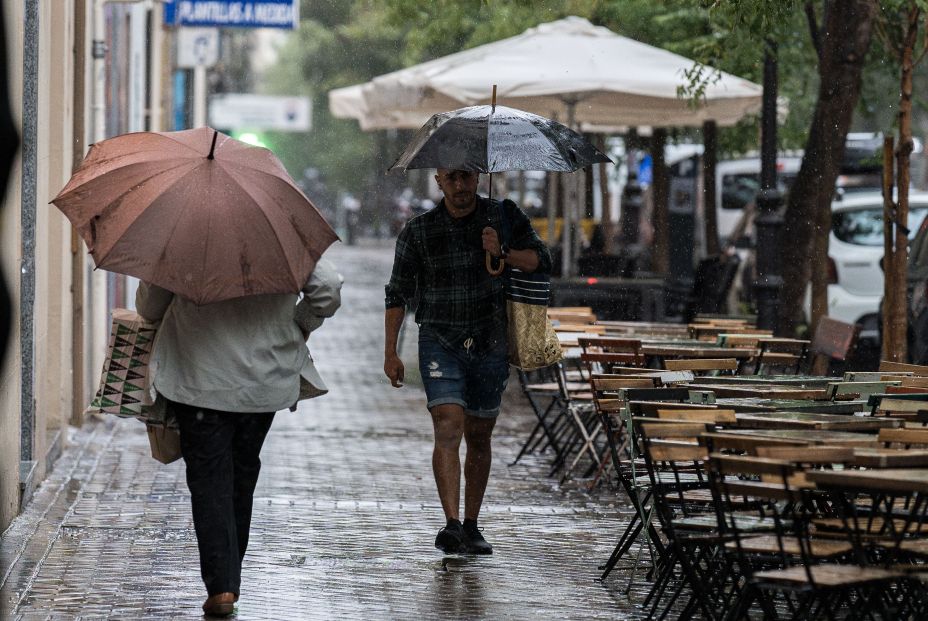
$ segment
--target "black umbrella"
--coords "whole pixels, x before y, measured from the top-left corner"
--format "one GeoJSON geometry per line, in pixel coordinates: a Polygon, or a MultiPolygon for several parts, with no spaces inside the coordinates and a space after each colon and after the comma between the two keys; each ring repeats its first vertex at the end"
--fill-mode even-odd
{"type": "Polygon", "coordinates": [[[434,115],[416,134],[391,169],[439,168],[487,173],[517,170],[531,170],[571,172],[595,163],[612,161],[580,134],[557,122],[526,111],[493,104],[467,107],[434,115]]]}
{"type": "MultiPolygon", "coordinates": [[[[517,170],[534,170],[558,172],[572,172],[595,163],[612,161],[577,132],[553,120],[528,112],[495,104],[496,86],[493,87],[493,104],[467,107],[434,115],[422,126],[390,169],[404,169],[437,168],[474,171],[491,174],[490,193],[492,199],[492,173],[517,170]]],[[[491,269],[489,252],[487,256],[487,269],[494,274],[502,273],[502,263],[498,269],[491,269]]]]}

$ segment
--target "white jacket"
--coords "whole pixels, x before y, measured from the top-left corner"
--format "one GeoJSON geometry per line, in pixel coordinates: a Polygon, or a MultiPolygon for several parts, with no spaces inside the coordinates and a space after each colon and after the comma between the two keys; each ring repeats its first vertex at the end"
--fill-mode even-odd
{"type": "Polygon", "coordinates": [[[330,262],[320,258],[312,275],[302,290],[303,296],[299,303],[295,294],[274,294],[249,296],[201,306],[154,285],[140,284],[136,298],[136,307],[139,314],[149,321],[160,321],[152,355],[153,385],[158,392],[172,401],[216,410],[234,412],[272,412],[290,407],[301,397],[300,377],[311,384],[310,396],[324,394],[327,390],[313,363],[301,331],[308,333],[318,328],[327,317],[331,317],[340,306],[340,290],[343,280],[330,262]]]}

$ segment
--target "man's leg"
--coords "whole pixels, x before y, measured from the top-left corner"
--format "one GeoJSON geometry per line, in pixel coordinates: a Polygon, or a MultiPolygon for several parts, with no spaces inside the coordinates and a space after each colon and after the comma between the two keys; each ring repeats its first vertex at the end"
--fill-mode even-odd
{"type": "Polygon", "coordinates": [[[191,494],[192,512],[199,551],[202,578],[210,596],[229,592],[238,594],[240,583],[240,561],[237,546],[236,526],[233,511],[233,472],[232,445],[234,433],[234,415],[173,403],[179,424],[181,451],[185,462],[187,483],[191,494]]]}
{"type": "Polygon", "coordinates": [[[492,461],[491,438],[500,407],[503,392],[508,382],[509,369],[504,338],[484,356],[472,360],[467,371],[465,399],[467,404],[464,431],[467,448],[464,471],[466,480],[465,485],[464,520],[462,526],[465,538],[465,550],[475,554],[491,554],[493,549],[483,536],[477,522],[487,485],[492,461]]]}
{"type": "Polygon", "coordinates": [[[496,422],[496,418],[480,418],[466,415],[464,425],[464,435],[466,443],[466,454],[464,470],[465,482],[465,494],[464,513],[465,519],[476,521],[478,517],[487,485],[490,472],[492,459],[491,440],[493,430],[496,422]]]}
{"type": "Polygon", "coordinates": [[[266,436],[271,426],[274,417],[273,413],[236,414],[237,422],[233,447],[234,477],[234,492],[233,499],[239,559],[243,559],[248,545],[253,502],[253,495],[260,471],[261,463],[259,456],[266,436]]]}
{"type": "Polygon", "coordinates": [[[458,520],[460,509],[460,472],[461,468],[459,450],[465,427],[465,414],[462,406],[455,404],[441,404],[431,409],[435,437],[432,459],[433,471],[443,510],[447,520],[458,520]]]}

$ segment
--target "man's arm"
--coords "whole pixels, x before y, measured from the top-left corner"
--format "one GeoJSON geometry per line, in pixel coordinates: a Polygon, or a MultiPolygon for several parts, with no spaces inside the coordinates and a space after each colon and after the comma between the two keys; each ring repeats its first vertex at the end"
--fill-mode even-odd
{"type": "Polygon", "coordinates": [[[397,353],[398,336],[405,317],[405,309],[402,305],[397,307],[387,308],[385,312],[385,338],[384,371],[394,387],[402,387],[404,379],[404,366],[397,353]]]}
{"type": "Polygon", "coordinates": [[[161,320],[167,309],[173,300],[174,294],[171,292],[158,286],[149,284],[143,281],[139,283],[139,286],[137,290],[135,303],[138,314],[148,321],[154,323],[161,320]]]}
{"type": "MultiPolygon", "coordinates": [[[[527,273],[538,272],[545,274],[550,274],[552,263],[549,250],[531,226],[531,222],[521,209],[510,201],[504,201],[502,207],[507,209],[507,215],[510,222],[511,232],[510,247],[506,261],[513,267],[527,273]]],[[[492,227],[488,227],[483,230],[483,246],[493,257],[499,257],[501,253],[500,242],[498,234],[492,227]]]]}
{"type": "Polygon", "coordinates": [[[405,308],[415,296],[418,285],[418,269],[420,265],[420,259],[411,226],[408,222],[397,237],[395,256],[390,280],[385,289],[385,334],[384,371],[394,387],[401,387],[404,379],[404,366],[397,353],[397,348],[399,333],[405,317],[405,308]]]}
{"type": "Polygon", "coordinates": [[[324,259],[319,259],[311,276],[302,289],[304,295],[295,308],[294,318],[305,338],[313,331],[321,326],[324,320],[334,315],[341,303],[340,290],[344,279],[336,270],[333,264],[324,259]]]}
{"type": "MultiPolygon", "coordinates": [[[[540,263],[539,255],[537,250],[531,248],[519,250],[510,249],[505,259],[510,266],[527,273],[534,272],[538,267],[540,263]]],[[[492,227],[485,227],[482,232],[483,248],[490,253],[493,257],[498,259],[502,252],[498,234],[492,227]]]]}

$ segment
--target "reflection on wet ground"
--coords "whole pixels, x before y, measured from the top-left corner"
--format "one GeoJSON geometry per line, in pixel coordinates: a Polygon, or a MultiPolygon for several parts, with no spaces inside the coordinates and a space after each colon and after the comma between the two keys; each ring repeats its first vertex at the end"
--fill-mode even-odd
{"type": "MultiPolygon", "coordinates": [[[[299,412],[278,414],[262,455],[264,465],[256,496],[251,543],[246,560],[237,619],[529,619],[611,619],[643,616],[634,603],[642,600],[640,578],[629,602],[624,593],[626,577],[617,571],[604,586],[595,580],[630,512],[616,492],[606,489],[587,493],[580,484],[561,487],[546,476],[546,457],[531,457],[508,467],[533,422],[513,380],[496,434],[494,467],[480,524],[496,551],[491,557],[444,556],[431,546],[443,520],[430,470],[431,430],[421,389],[411,381],[401,391],[390,388],[382,377],[382,296],[393,253],[387,245],[359,248],[338,247],[329,252],[346,277],[342,311],[310,339],[313,355],[332,392],[301,407],[299,412]]],[[[164,466],[150,458],[144,428],[135,421],[106,419],[72,432],[72,442],[27,508],[0,540],[0,620],[95,618],[132,619],[199,618],[203,593],[182,463],[164,466]]],[[[415,325],[405,331],[403,358],[414,369],[415,325]]]]}

